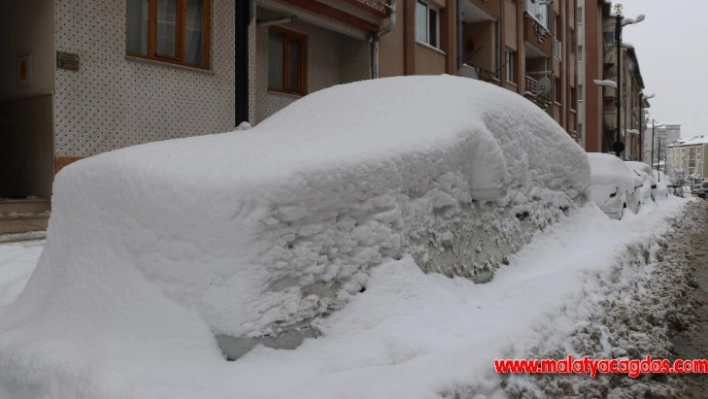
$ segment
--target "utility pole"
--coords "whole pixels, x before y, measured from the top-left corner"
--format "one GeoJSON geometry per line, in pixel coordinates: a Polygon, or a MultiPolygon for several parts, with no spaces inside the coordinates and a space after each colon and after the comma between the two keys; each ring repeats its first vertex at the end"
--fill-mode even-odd
{"type": "Polygon", "coordinates": [[[657,170],[661,171],[661,164],[660,166],[661,156],[661,138],[660,136],[657,140],[657,170]]]}
{"type": "Polygon", "coordinates": [[[613,145],[613,149],[615,152],[617,157],[620,157],[620,155],[624,149],[624,145],[621,141],[621,94],[622,88],[621,79],[622,75],[621,56],[622,34],[622,23],[623,17],[621,14],[621,8],[618,8],[616,12],[615,42],[617,54],[617,78],[616,101],[616,141],[613,145]]]}
{"type": "Polygon", "coordinates": [[[642,162],[643,160],[643,154],[644,150],[643,145],[643,124],[644,120],[643,111],[642,106],[643,108],[644,97],[642,92],[640,92],[639,95],[639,152],[639,161],[642,162]]]}
{"type": "Polygon", "coordinates": [[[654,158],[655,138],[655,121],[656,120],[652,119],[652,138],[651,157],[651,163],[652,169],[654,166],[654,158]]]}

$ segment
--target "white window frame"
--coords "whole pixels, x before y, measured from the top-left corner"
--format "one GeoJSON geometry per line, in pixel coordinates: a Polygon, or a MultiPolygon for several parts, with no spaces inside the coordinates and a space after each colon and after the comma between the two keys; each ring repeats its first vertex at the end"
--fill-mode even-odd
{"type": "Polygon", "coordinates": [[[415,23],[416,31],[416,41],[423,44],[430,46],[437,49],[440,49],[440,9],[431,5],[423,0],[416,0],[416,19],[415,23]],[[426,38],[418,38],[418,24],[422,22],[417,19],[419,6],[425,7],[426,11],[425,29],[426,33],[426,38]],[[435,43],[432,43],[430,23],[430,19],[431,13],[434,13],[435,21],[435,43]]]}
{"type": "Polygon", "coordinates": [[[527,0],[527,14],[548,30],[550,30],[550,8],[548,4],[542,3],[534,3],[530,1],[532,0],[527,0]]]}
{"type": "Polygon", "coordinates": [[[516,56],[513,50],[507,48],[505,51],[505,75],[506,81],[511,83],[515,83],[515,64],[514,66],[516,56]]]}
{"type": "Polygon", "coordinates": [[[577,24],[583,24],[584,22],[584,8],[583,6],[579,6],[578,8],[577,19],[577,24]]]}

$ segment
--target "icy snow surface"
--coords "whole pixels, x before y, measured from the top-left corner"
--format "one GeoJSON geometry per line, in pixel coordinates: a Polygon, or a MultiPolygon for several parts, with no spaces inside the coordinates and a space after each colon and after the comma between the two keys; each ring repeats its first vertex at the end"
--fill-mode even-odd
{"type": "Polygon", "coordinates": [[[457,77],[441,76],[381,79],[334,87],[305,97],[255,127],[237,132],[153,143],[99,155],[71,165],[56,178],[47,247],[25,295],[5,317],[18,327],[30,320],[73,320],[67,327],[88,324],[100,329],[123,320],[121,312],[132,306],[140,307],[141,319],[159,311],[150,299],[157,296],[193,322],[194,334],[203,335],[201,319],[213,332],[235,336],[258,336],[299,326],[342,306],[365,286],[372,266],[410,254],[424,270],[471,277],[499,264],[507,254],[498,248],[515,250],[565,210],[583,202],[590,181],[586,155],[548,115],[520,96],[485,83],[457,77]],[[523,223],[515,215],[529,215],[523,223]]]}
{"type": "MultiPolygon", "coordinates": [[[[469,280],[422,273],[409,257],[386,263],[374,269],[366,292],[354,298],[348,306],[319,324],[326,336],[306,341],[299,349],[288,351],[259,347],[236,362],[228,363],[212,350],[204,337],[188,336],[194,328],[166,325],[162,336],[144,335],[146,328],[132,317],[108,331],[96,331],[80,336],[64,336],[55,323],[45,335],[34,330],[30,336],[4,331],[0,334],[0,399],[50,398],[353,398],[439,398],[442,393],[465,392],[477,398],[505,397],[500,376],[493,373],[492,358],[523,355],[550,331],[559,331],[558,340],[585,317],[583,303],[598,300],[615,277],[613,270],[629,246],[648,242],[668,229],[667,219],[678,215],[687,200],[673,198],[644,208],[636,215],[620,222],[608,220],[592,203],[569,217],[564,217],[510,259],[510,265],[501,268],[492,283],[475,286],[469,280]]],[[[8,281],[6,258],[14,256],[18,248],[0,244],[0,281],[8,281]]],[[[151,323],[158,330],[166,319],[164,314],[154,314],[151,323]]],[[[180,315],[163,306],[162,310],[176,318],[180,315]]],[[[29,260],[22,267],[30,269],[34,264],[29,260]]],[[[130,298],[125,298],[125,305],[134,305],[130,298]]]]}
{"type": "MultiPolygon", "coordinates": [[[[440,274],[428,277],[420,270],[472,277],[486,267],[495,267],[539,231],[585,200],[589,183],[587,156],[548,115],[522,97],[489,84],[457,77],[442,76],[381,79],[334,87],[305,97],[257,126],[231,133],[153,143],[99,155],[70,165],[57,176],[46,245],[34,273],[17,301],[0,312],[0,377],[6,390],[31,396],[102,397],[175,393],[208,387],[218,393],[231,377],[221,371],[241,368],[244,363],[225,365],[212,335],[257,336],[315,321],[326,337],[338,342],[337,311],[327,320],[317,320],[357,298],[376,298],[376,283],[392,273],[392,284],[419,288],[392,292],[391,306],[408,297],[418,309],[430,295],[441,296],[447,290],[477,290],[469,280],[449,280],[440,274]],[[428,281],[437,281],[443,288],[424,288],[428,281]]],[[[284,373],[328,372],[358,364],[365,365],[360,378],[380,378],[368,366],[397,364],[426,353],[399,347],[392,336],[374,344],[386,351],[355,349],[360,338],[347,338],[343,355],[359,351],[349,362],[327,353],[324,365],[284,373]]],[[[261,379],[252,376],[240,384],[256,396],[261,379]]],[[[380,318],[373,309],[364,325],[380,318]]],[[[478,289],[493,293],[493,286],[478,289]]]]}

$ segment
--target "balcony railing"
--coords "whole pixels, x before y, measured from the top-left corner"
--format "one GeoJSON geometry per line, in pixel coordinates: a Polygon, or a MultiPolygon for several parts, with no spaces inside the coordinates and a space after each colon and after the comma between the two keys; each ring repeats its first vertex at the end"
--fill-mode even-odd
{"type": "Polygon", "coordinates": [[[498,83],[500,81],[499,80],[495,72],[492,71],[473,64],[467,64],[471,67],[476,71],[479,76],[480,80],[488,82],[498,83]]]}
{"type": "Polygon", "coordinates": [[[388,13],[386,5],[390,4],[390,0],[351,0],[349,1],[356,2],[357,2],[376,10],[383,13],[388,13]]]}
{"type": "Polygon", "coordinates": [[[525,80],[526,92],[525,90],[524,96],[544,110],[548,110],[551,103],[550,96],[551,91],[550,88],[543,89],[539,83],[539,81],[530,76],[526,75],[525,80]]]}
{"type": "Polygon", "coordinates": [[[531,94],[537,97],[541,98],[545,100],[550,100],[550,88],[544,92],[539,85],[539,81],[536,79],[526,74],[525,81],[526,91],[531,94]]]}

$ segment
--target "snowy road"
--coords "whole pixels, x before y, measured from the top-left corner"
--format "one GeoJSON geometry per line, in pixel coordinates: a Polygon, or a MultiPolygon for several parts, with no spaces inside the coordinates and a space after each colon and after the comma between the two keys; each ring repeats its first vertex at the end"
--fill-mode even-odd
{"type": "MultiPolygon", "coordinates": [[[[690,314],[692,318],[685,331],[680,332],[674,339],[675,348],[677,357],[687,359],[704,358],[708,356],[708,315],[708,222],[708,201],[699,201],[688,207],[687,214],[697,221],[695,228],[686,232],[685,245],[681,247],[683,257],[690,276],[689,284],[692,289],[688,291],[688,302],[692,307],[690,314]]],[[[686,395],[695,398],[705,398],[708,391],[708,378],[704,375],[681,376],[686,384],[686,395]]]]}
{"type": "MultiPolygon", "coordinates": [[[[73,381],[74,387],[48,386],[44,392],[70,398],[72,390],[97,398],[134,397],[362,398],[522,398],[563,397],[628,392],[631,396],[654,388],[646,381],[635,384],[626,377],[593,380],[585,376],[533,378],[495,375],[492,365],[493,358],[562,357],[569,353],[604,358],[623,355],[638,356],[648,352],[658,357],[670,355],[668,344],[671,325],[682,324],[676,307],[682,291],[674,288],[687,286],[685,275],[664,259],[671,245],[667,238],[681,230],[679,218],[687,201],[672,198],[619,222],[608,220],[595,206],[588,206],[553,226],[514,256],[489,284],[477,285],[463,279],[423,274],[409,258],[378,266],[365,293],[357,296],[348,306],[319,323],[325,336],[305,343],[295,351],[282,351],[259,347],[238,361],[229,363],[216,359],[201,363],[179,353],[171,353],[172,362],[158,363],[149,350],[159,344],[136,337],[92,337],[91,346],[79,341],[62,343],[63,351],[89,355],[86,348],[113,346],[124,349],[93,364],[86,356],[54,358],[66,366],[58,372],[35,357],[34,370],[61,374],[59,381],[73,381]]],[[[41,250],[41,242],[0,245],[0,308],[13,301],[29,277],[41,250]]],[[[3,377],[35,384],[30,370],[3,368],[0,361],[0,389],[3,377]]],[[[679,387],[666,383],[674,394],[679,387]]]]}

